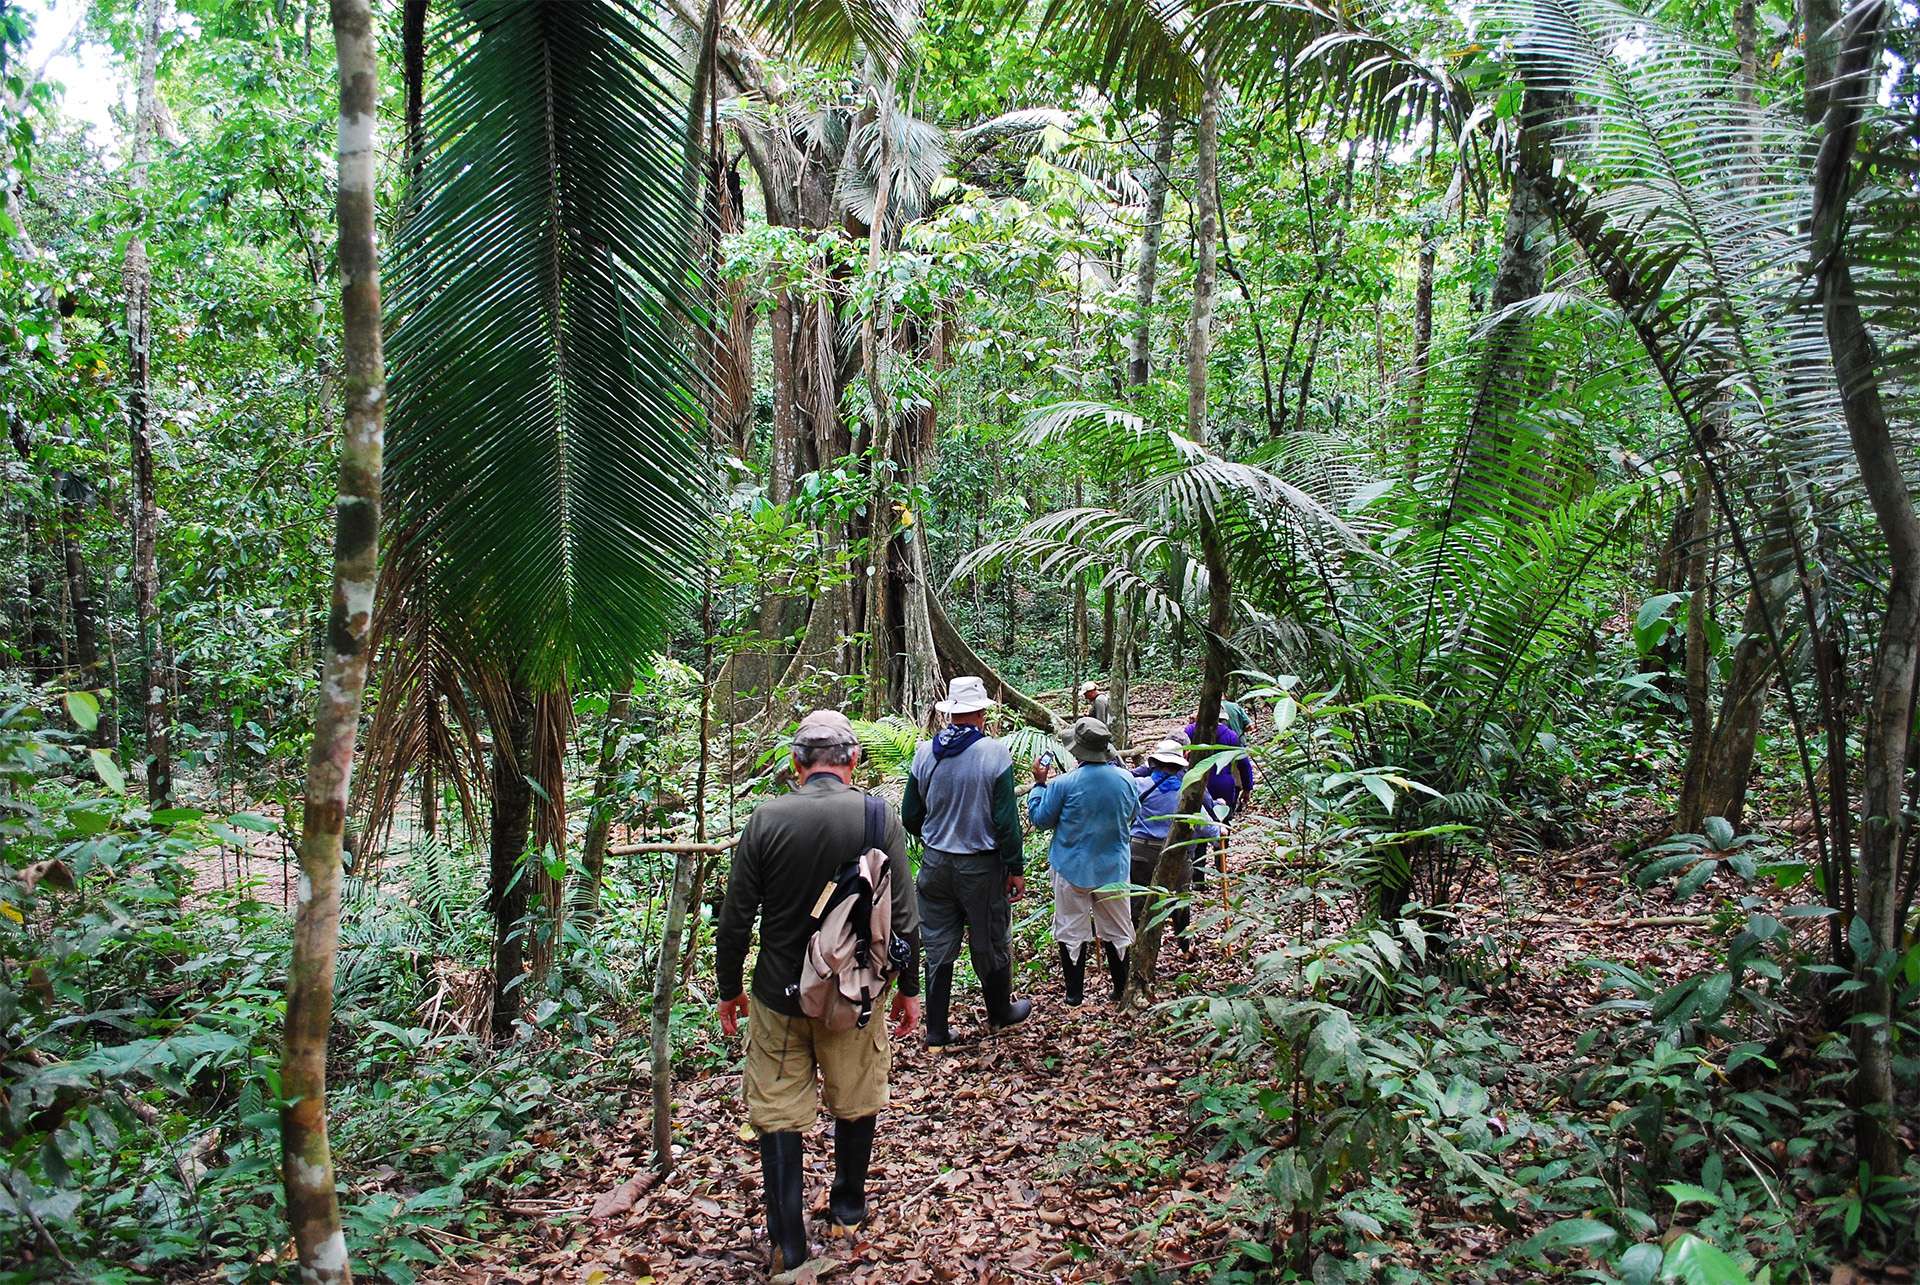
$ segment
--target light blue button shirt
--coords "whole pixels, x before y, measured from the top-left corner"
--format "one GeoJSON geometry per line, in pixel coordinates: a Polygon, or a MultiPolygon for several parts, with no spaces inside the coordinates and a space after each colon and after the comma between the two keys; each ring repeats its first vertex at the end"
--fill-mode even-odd
{"type": "Polygon", "coordinates": [[[1112,764],[1083,764],[1035,789],[1028,796],[1028,817],[1036,828],[1054,830],[1049,853],[1049,863],[1069,884],[1089,890],[1127,881],[1130,873],[1130,827],[1140,803],[1134,779],[1126,770],[1112,764]]]}

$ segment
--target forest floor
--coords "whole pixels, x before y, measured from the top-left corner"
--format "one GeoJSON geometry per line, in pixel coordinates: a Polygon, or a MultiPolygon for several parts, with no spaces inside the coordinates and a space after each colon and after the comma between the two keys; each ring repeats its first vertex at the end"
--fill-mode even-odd
{"type": "MultiPolygon", "coordinates": [[[[1192,1115],[1190,1079],[1212,1071],[1206,1050],[1158,1012],[1119,1012],[1092,992],[1083,1008],[1065,1006],[1055,969],[1028,966],[1020,976],[1037,1003],[1023,1026],[991,1037],[971,986],[955,994],[957,1049],[936,1057],[915,1040],[895,1042],[891,1106],[882,1118],[868,1198],[873,1214],[858,1243],[823,1248],[816,1278],[853,1282],[1083,1282],[1128,1280],[1144,1265],[1169,1274],[1238,1252],[1226,1216],[1235,1182],[1226,1162],[1209,1163],[1192,1115]]],[[[649,1162],[649,1097],[640,1073],[616,1125],[562,1128],[576,1159],[567,1176],[515,1196],[500,1237],[431,1276],[441,1282],[709,1283],[765,1280],[758,1158],[745,1118],[737,1065],[692,1074],[675,1085],[676,1170],[657,1182],[649,1162]]],[[[1587,1010],[1607,996],[1599,976],[1576,965],[1592,956],[1625,961],[1666,985],[1708,963],[1703,922],[1714,892],[1676,906],[1664,890],[1638,890],[1623,854],[1657,831],[1662,818],[1626,812],[1570,850],[1505,860],[1504,879],[1487,870],[1479,883],[1485,905],[1467,909],[1462,931],[1486,934],[1505,969],[1476,1005],[1525,1058],[1494,1092],[1489,1114],[1539,1111],[1576,1063],[1575,1042],[1594,1022],[1587,1010]]],[[[1382,1242],[1378,1264],[1468,1274],[1515,1233],[1448,1208],[1428,1193],[1402,1193],[1421,1213],[1418,1239],[1382,1242]]],[[[1244,925],[1231,953],[1204,940],[1194,957],[1169,946],[1159,998],[1218,992],[1246,980],[1248,958],[1290,940],[1297,924],[1244,925]]],[[[818,1247],[831,1171],[831,1129],[825,1117],[807,1139],[807,1181],[818,1247]]],[[[1271,821],[1237,826],[1230,867],[1272,850],[1271,821]]],[[[1015,917],[1045,916],[1045,905],[1030,894],[1015,917]]],[[[1135,744],[1167,720],[1138,720],[1135,744]]]]}

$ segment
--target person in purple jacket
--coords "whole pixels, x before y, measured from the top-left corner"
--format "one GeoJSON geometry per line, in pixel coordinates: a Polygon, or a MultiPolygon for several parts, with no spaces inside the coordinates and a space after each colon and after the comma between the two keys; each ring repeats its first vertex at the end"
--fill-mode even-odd
{"type": "MultiPolygon", "coordinates": [[[[1224,806],[1225,814],[1221,819],[1229,819],[1238,809],[1243,796],[1250,798],[1256,780],[1251,757],[1242,753],[1223,766],[1217,767],[1209,773],[1208,792],[1224,806]]],[[[1189,744],[1242,747],[1243,739],[1224,720],[1215,724],[1212,735],[1204,736],[1197,733],[1197,722],[1189,722],[1183,730],[1189,744]]]]}

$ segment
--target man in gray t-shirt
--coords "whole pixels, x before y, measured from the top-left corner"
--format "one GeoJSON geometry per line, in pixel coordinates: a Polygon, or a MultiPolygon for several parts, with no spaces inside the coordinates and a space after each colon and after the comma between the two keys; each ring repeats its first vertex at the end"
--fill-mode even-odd
{"type": "Polygon", "coordinates": [[[936,709],[950,718],[949,726],[916,748],[901,809],[903,827],[925,844],[917,885],[926,968],[926,1041],[932,1049],[952,1043],[949,1016],[953,971],[964,939],[970,939],[971,956],[984,993],[990,1026],[997,1029],[1015,1025],[1030,1015],[1031,1001],[1012,998],[1011,899],[1024,891],[1022,830],[1017,807],[1012,758],[1003,743],[985,734],[985,711],[995,705],[980,678],[962,675],[951,682],[947,699],[936,703],[936,709]]]}

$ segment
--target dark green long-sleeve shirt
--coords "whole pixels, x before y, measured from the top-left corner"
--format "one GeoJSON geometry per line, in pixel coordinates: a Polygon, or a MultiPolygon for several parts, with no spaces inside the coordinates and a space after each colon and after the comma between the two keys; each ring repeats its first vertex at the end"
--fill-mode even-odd
{"type": "MultiPolygon", "coordinates": [[[[750,818],[733,855],[727,892],[716,929],[716,975],[721,998],[730,999],[741,994],[745,957],[758,920],[759,951],[753,977],[754,999],[790,1016],[801,1014],[796,988],[807,941],[815,928],[810,914],[823,889],[846,863],[865,849],[865,794],[826,772],[815,771],[796,791],[762,802],[750,818]]],[[[919,994],[918,905],[902,825],[889,805],[884,847],[891,860],[893,932],[913,945],[912,955],[898,980],[901,995],[919,994]]]]}

